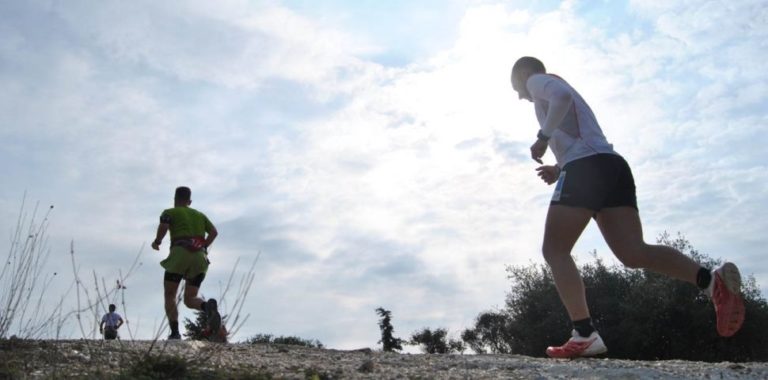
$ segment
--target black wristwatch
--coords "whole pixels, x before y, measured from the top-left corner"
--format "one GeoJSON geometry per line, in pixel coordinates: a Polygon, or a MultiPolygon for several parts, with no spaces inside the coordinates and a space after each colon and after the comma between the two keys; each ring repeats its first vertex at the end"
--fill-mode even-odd
{"type": "Polygon", "coordinates": [[[542,131],[543,130],[539,130],[537,134],[537,139],[542,140],[546,142],[550,139],[550,136],[546,136],[542,131]]]}

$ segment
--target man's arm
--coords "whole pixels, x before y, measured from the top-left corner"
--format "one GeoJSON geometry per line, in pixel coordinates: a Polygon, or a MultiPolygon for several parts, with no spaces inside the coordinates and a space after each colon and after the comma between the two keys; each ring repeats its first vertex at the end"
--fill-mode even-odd
{"type": "Polygon", "coordinates": [[[216,230],[215,226],[211,225],[209,230],[207,232],[207,236],[205,242],[205,247],[208,248],[216,238],[218,235],[217,228],[216,230]]]}
{"type": "Polygon", "coordinates": [[[527,83],[527,87],[534,100],[539,99],[546,101],[548,104],[546,117],[541,124],[541,130],[545,137],[550,137],[560,125],[568,112],[573,102],[573,97],[567,86],[560,80],[550,75],[544,75],[538,74],[530,77],[527,83]]]}
{"type": "Polygon", "coordinates": [[[167,223],[160,223],[157,230],[156,237],[152,244],[152,248],[155,250],[159,250],[159,247],[169,228],[169,224],[167,223]]]}
{"type": "Polygon", "coordinates": [[[118,323],[115,328],[118,329],[124,324],[124,322],[121,316],[119,316],[118,319],[118,323]]]}

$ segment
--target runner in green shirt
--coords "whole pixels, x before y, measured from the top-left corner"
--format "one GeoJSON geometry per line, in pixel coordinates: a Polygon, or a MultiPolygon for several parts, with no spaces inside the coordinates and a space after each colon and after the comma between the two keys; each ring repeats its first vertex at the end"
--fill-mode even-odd
{"type": "Polygon", "coordinates": [[[188,308],[200,310],[206,313],[210,331],[219,331],[221,324],[221,319],[217,306],[217,301],[212,298],[206,301],[197,296],[200,286],[205,277],[208,268],[207,249],[218,235],[216,228],[204,214],[190,207],[191,203],[191,190],[187,187],[178,187],[175,192],[174,208],[164,210],[160,217],[160,223],[157,230],[156,238],[152,244],[153,249],[158,250],[165,235],[170,231],[171,243],[170,252],[167,258],[160,263],[166,270],[164,277],[164,287],[165,309],[171,330],[168,340],[177,340],[181,338],[178,328],[178,311],[176,305],[176,297],[181,280],[185,279],[184,303],[188,308]]]}

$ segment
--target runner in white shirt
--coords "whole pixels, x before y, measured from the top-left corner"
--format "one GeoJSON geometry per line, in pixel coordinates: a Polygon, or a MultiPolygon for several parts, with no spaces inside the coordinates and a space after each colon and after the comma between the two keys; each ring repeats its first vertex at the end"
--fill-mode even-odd
{"type": "Polygon", "coordinates": [[[562,346],[547,348],[546,353],[551,357],[568,358],[601,354],[608,350],[592,323],[580,274],[571,254],[572,248],[590,220],[595,219],[605,240],[617,258],[627,267],[648,269],[696,285],[707,293],[715,304],[718,333],[722,336],[731,336],[739,330],[744,320],[744,304],[740,293],[741,281],[739,270],[734,264],[728,262],[711,271],[675,249],[662,245],[650,245],[644,242],[636,199],[634,180],[629,166],[607,141],[591,109],[577,91],[561,78],[547,72],[542,62],[532,57],[522,57],[515,64],[512,71],[512,84],[519,97],[533,102],[540,127],[536,141],[530,148],[532,158],[542,165],[535,170],[546,184],[557,183],[547,214],[542,251],[544,257],[552,272],[559,295],[573,323],[572,337],[562,346]],[[557,161],[557,165],[543,165],[542,158],[548,149],[552,151],[557,161]]]}
{"type": "Polygon", "coordinates": [[[116,306],[113,304],[109,304],[109,313],[106,313],[102,318],[100,325],[100,331],[103,335],[105,340],[112,340],[117,338],[117,331],[124,322],[122,318],[116,311],[116,306]]]}

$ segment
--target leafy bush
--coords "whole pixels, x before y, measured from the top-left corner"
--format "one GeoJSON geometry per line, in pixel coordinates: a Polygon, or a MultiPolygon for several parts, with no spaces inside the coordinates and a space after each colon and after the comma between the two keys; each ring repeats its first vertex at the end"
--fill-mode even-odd
{"type": "MultiPolygon", "coordinates": [[[[755,280],[752,276],[744,277],[743,292],[746,309],[746,318],[742,329],[730,339],[717,336],[714,310],[710,302],[695,286],[646,270],[632,270],[617,265],[607,266],[599,259],[581,266],[588,302],[594,323],[609,348],[607,357],[649,360],[681,359],[703,361],[768,361],[768,305],[761,295],[755,280]]],[[[550,345],[559,345],[570,335],[571,323],[557,293],[550,271],[545,265],[532,265],[525,267],[508,267],[507,271],[513,283],[503,311],[482,313],[478,316],[474,328],[466,331],[462,336],[470,347],[477,352],[513,353],[534,356],[544,356],[544,348],[550,345]]],[[[674,239],[665,233],[659,237],[658,242],[678,249],[706,267],[714,267],[722,263],[698,252],[681,234],[674,239]]]]}
{"type": "Polygon", "coordinates": [[[290,345],[307,347],[312,348],[324,348],[324,345],[319,340],[305,339],[293,336],[280,336],[276,337],[270,334],[258,334],[245,341],[249,344],[273,344],[290,345]]]}
{"type": "Polygon", "coordinates": [[[209,340],[226,343],[228,334],[224,324],[226,320],[227,316],[222,316],[221,318],[222,322],[218,337],[211,338],[212,333],[208,326],[207,316],[205,312],[198,310],[196,313],[196,320],[192,321],[186,317],[184,322],[185,330],[184,336],[191,340],[209,340]]]}
{"type": "Polygon", "coordinates": [[[423,351],[430,354],[444,354],[464,351],[464,345],[461,341],[448,339],[448,330],[443,328],[438,328],[433,331],[428,328],[424,328],[421,330],[413,333],[411,339],[410,343],[414,345],[420,345],[423,351]]]}
{"type": "Polygon", "coordinates": [[[462,340],[474,351],[478,353],[485,353],[489,351],[496,354],[507,354],[513,352],[511,345],[513,339],[510,335],[510,324],[511,320],[509,316],[503,312],[495,312],[489,311],[480,314],[476,319],[474,328],[465,330],[461,336],[462,340]]]}

